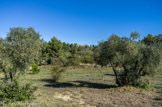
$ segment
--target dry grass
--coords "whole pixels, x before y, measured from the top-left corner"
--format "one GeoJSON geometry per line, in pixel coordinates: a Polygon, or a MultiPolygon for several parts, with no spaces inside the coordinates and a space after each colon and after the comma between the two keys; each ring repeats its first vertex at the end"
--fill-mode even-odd
{"type": "MultiPolygon", "coordinates": [[[[111,69],[105,68],[102,69],[102,72],[99,72],[98,69],[92,68],[85,68],[66,69],[58,83],[54,83],[51,79],[51,73],[50,68],[43,66],[39,74],[34,74],[34,75],[29,72],[22,78],[22,83],[30,82],[34,83],[32,84],[38,87],[38,91],[34,94],[38,97],[30,104],[25,105],[27,106],[40,107],[161,107],[162,105],[162,101],[160,100],[156,100],[156,98],[160,97],[161,93],[159,92],[162,87],[161,80],[162,82],[162,78],[158,78],[161,76],[157,76],[153,78],[150,78],[151,82],[154,83],[155,89],[148,90],[140,89],[135,88],[130,86],[124,87],[119,87],[115,84],[114,77],[112,73],[111,69]],[[104,81],[102,77],[102,76],[104,73],[104,81]]],[[[26,106],[21,104],[18,106],[26,106]]]]}

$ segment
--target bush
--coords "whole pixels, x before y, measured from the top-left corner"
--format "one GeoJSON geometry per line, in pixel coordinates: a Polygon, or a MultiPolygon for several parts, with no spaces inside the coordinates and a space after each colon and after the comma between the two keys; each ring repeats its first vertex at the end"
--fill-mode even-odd
{"type": "Polygon", "coordinates": [[[15,80],[11,83],[6,83],[1,85],[0,92],[0,101],[3,101],[5,103],[9,103],[17,101],[29,101],[33,99],[34,99],[34,94],[32,94],[36,91],[37,87],[31,87],[31,84],[25,84],[24,86],[20,86],[19,84],[19,80],[17,79],[13,79],[15,80]]]}
{"type": "Polygon", "coordinates": [[[40,67],[39,69],[38,64],[34,63],[32,65],[32,70],[33,74],[36,74],[40,72],[40,67]]]}
{"type": "Polygon", "coordinates": [[[67,66],[78,66],[80,63],[80,59],[78,55],[76,54],[72,54],[72,55],[68,57],[68,61],[67,66]]]}
{"type": "Polygon", "coordinates": [[[82,58],[81,62],[82,60],[82,63],[93,63],[93,59],[92,56],[88,55],[86,55],[82,58]]]}
{"type": "Polygon", "coordinates": [[[52,65],[55,65],[64,66],[64,65],[61,59],[59,58],[52,58],[52,65]]]}
{"type": "Polygon", "coordinates": [[[133,83],[132,85],[138,88],[142,88],[147,89],[151,88],[151,85],[148,79],[144,79],[146,80],[141,81],[143,80],[139,80],[133,83]]]}
{"type": "Polygon", "coordinates": [[[67,66],[68,60],[68,59],[71,54],[70,52],[61,51],[58,53],[60,53],[59,55],[59,59],[61,63],[59,63],[61,64],[57,63],[62,66],[67,66]]]}
{"type": "Polygon", "coordinates": [[[154,99],[157,100],[162,101],[162,97],[159,97],[157,98],[154,99]]]}
{"type": "Polygon", "coordinates": [[[57,65],[54,65],[52,73],[52,79],[54,82],[58,82],[59,78],[60,80],[61,74],[64,70],[64,69],[57,65]]]}

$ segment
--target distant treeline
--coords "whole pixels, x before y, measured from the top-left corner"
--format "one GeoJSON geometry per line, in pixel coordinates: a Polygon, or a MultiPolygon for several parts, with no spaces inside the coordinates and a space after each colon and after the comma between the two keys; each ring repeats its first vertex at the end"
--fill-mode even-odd
{"type": "MultiPolygon", "coordinates": [[[[37,59],[37,62],[40,64],[51,64],[58,63],[64,66],[75,66],[80,64],[81,63],[88,63],[93,64],[91,63],[96,63],[97,57],[99,53],[101,44],[105,41],[100,42],[98,45],[80,45],[76,43],[72,44],[67,43],[63,42],[62,42],[55,37],[53,37],[50,42],[46,42],[42,40],[41,50],[39,59],[37,59]]],[[[147,45],[151,45],[160,42],[162,42],[162,34],[156,35],[149,34],[142,40],[137,39],[138,41],[136,42],[141,42],[147,45]]],[[[127,37],[123,37],[120,39],[128,39],[127,37]]],[[[132,33],[136,34],[139,32],[133,32],[132,33]]]]}
{"type": "Polygon", "coordinates": [[[80,64],[81,63],[94,63],[93,48],[94,50],[95,46],[81,45],[76,44],[78,43],[73,44],[69,44],[69,43],[62,42],[55,37],[53,37],[48,43],[46,42],[42,42],[41,54],[39,59],[38,62],[40,64],[52,64],[57,63],[63,66],[76,66],[80,64]]]}

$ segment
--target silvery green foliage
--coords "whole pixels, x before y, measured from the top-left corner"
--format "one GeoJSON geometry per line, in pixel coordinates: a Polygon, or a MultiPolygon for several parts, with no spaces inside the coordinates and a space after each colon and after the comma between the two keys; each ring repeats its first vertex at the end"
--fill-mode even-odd
{"type": "MultiPolygon", "coordinates": [[[[13,66],[13,64],[11,62],[10,58],[9,58],[6,44],[6,41],[2,39],[0,39],[0,71],[4,73],[5,73],[6,76],[8,72],[12,70],[13,66]]],[[[7,80],[7,77],[6,78],[7,80]]]]}
{"type": "Polygon", "coordinates": [[[11,28],[9,33],[7,35],[6,39],[3,40],[2,38],[0,41],[0,70],[4,72],[6,76],[10,77],[10,79],[13,79],[16,74],[22,73],[25,71],[29,64],[33,63],[33,61],[37,59],[39,54],[40,44],[41,42],[39,33],[35,32],[36,31],[32,28],[27,28],[27,29],[19,27],[18,27],[16,28],[11,28]]]}
{"type": "Polygon", "coordinates": [[[34,92],[36,88],[31,88],[29,84],[24,85],[26,86],[21,86],[19,85],[18,76],[21,76],[18,74],[24,73],[29,64],[30,64],[35,60],[37,59],[39,50],[40,42],[41,44],[40,35],[32,28],[28,28],[26,29],[19,27],[15,28],[11,28],[10,31],[7,36],[6,39],[0,39],[0,71],[2,71],[3,72],[5,76],[4,80],[1,85],[0,90],[0,99],[5,102],[23,101],[32,99],[33,95],[33,91],[34,92]]]}
{"type": "Polygon", "coordinates": [[[6,39],[7,43],[7,50],[9,55],[9,59],[10,58],[15,70],[15,72],[20,71],[24,71],[28,65],[29,64],[35,59],[36,59],[39,51],[40,39],[39,40],[40,36],[37,32],[34,32],[36,31],[32,28],[28,28],[26,29],[20,27],[16,28],[11,28],[9,33],[8,34],[6,39]]]}
{"type": "Polygon", "coordinates": [[[98,62],[100,65],[105,66],[109,64],[111,65],[115,74],[116,79],[116,83],[120,86],[125,85],[131,85],[135,82],[139,80],[141,76],[147,75],[151,75],[155,73],[160,64],[161,60],[161,55],[160,49],[153,45],[148,46],[140,42],[138,42],[128,38],[121,38],[116,35],[113,34],[109,39],[102,44],[101,49],[100,55],[100,59],[98,62]]]}

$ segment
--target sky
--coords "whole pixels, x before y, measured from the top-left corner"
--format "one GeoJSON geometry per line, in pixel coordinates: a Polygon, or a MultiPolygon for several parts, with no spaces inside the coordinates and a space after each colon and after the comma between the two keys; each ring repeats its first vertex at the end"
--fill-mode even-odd
{"type": "Polygon", "coordinates": [[[63,42],[71,43],[86,44],[90,45],[94,44],[98,44],[98,42],[102,40],[106,40],[112,34],[116,34],[119,36],[129,36],[131,32],[137,31],[141,34],[141,38],[150,34],[156,35],[158,34],[162,34],[162,0],[0,0],[0,37],[5,38],[10,28],[17,27],[22,27],[26,28],[29,27],[33,27],[36,31],[40,33],[41,37],[46,41],[50,41],[53,36],[57,37],[57,38],[63,42]]]}

